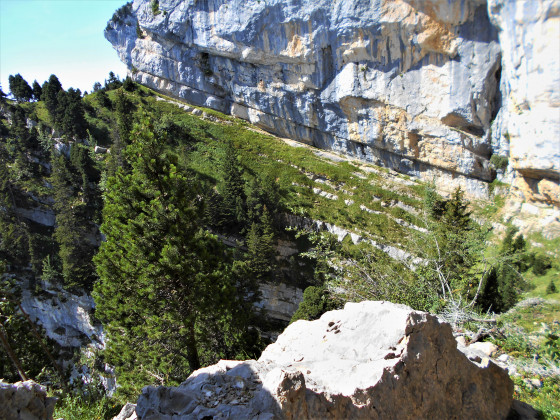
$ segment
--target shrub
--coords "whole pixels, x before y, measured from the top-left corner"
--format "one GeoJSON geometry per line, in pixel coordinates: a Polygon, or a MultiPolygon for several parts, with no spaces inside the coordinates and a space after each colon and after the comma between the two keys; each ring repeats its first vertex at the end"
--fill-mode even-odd
{"type": "Polygon", "coordinates": [[[160,13],[159,6],[159,0],[152,0],[151,3],[151,9],[154,16],[158,15],[160,13]]]}
{"type": "Polygon", "coordinates": [[[324,313],[331,310],[337,309],[338,305],[323,286],[310,286],[305,289],[303,296],[303,300],[300,304],[298,309],[294,314],[291,320],[291,323],[301,319],[306,320],[314,320],[319,318],[324,313]]]}
{"type": "Polygon", "coordinates": [[[135,84],[132,79],[128,76],[127,76],[123,83],[123,89],[129,92],[133,92],[134,91],[136,87],[135,84]]]}
{"type": "Polygon", "coordinates": [[[534,256],[533,267],[533,273],[538,276],[540,276],[545,275],[548,270],[552,267],[551,261],[549,257],[544,255],[536,255],[534,256]]]}
{"type": "Polygon", "coordinates": [[[496,155],[492,155],[490,159],[490,162],[494,165],[497,170],[505,170],[507,167],[509,162],[508,157],[504,156],[496,155]]]}
{"type": "Polygon", "coordinates": [[[54,418],[62,418],[76,420],[101,420],[110,419],[117,415],[123,405],[105,396],[100,399],[89,398],[82,395],[68,394],[58,401],[55,407],[54,418]]]}
{"type": "Polygon", "coordinates": [[[141,39],[145,38],[145,37],[144,33],[143,33],[138,21],[136,23],[136,31],[137,37],[141,39]]]}
{"type": "Polygon", "coordinates": [[[555,284],[553,280],[551,280],[546,289],[546,294],[550,294],[558,292],[555,284]]]}

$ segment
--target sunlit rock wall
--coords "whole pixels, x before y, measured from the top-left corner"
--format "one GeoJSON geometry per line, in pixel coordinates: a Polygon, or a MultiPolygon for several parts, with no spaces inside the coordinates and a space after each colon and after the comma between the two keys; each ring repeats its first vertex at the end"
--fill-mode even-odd
{"type": "Polygon", "coordinates": [[[496,143],[504,142],[509,143],[511,167],[515,170],[514,192],[523,200],[538,202],[560,206],[560,190],[559,186],[560,172],[560,0],[520,0],[516,1],[490,0],[488,7],[492,21],[500,29],[499,40],[503,51],[502,90],[502,107],[493,126],[493,134],[496,143]]]}
{"type": "Polygon", "coordinates": [[[440,188],[450,190],[461,184],[471,195],[483,195],[496,174],[488,161],[492,153],[508,154],[510,138],[513,167],[527,174],[535,166],[537,178],[556,176],[557,187],[558,159],[545,156],[536,145],[554,142],[554,93],[550,90],[558,73],[558,61],[544,71],[558,41],[556,19],[557,1],[534,1],[432,0],[161,0],[156,15],[150,0],[135,0],[128,15],[110,22],[105,33],[137,81],[197,105],[202,105],[241,117],[271,132],[323,148],[331,149],[426,179],[435,179],[440,188]],[[509,110],[514,97],[526,97],[520,91],[538,80],[536,70],[540,67],[551,80],[542,95],[535,93],[546,112],[536,114],[547,128],[542,130],[544,140],[536,142],[529,128],[509,110]],[[540,38],[543,32],[557,37],[548,48],[540,38]],[[540,40],[533,46],[526,44],[523,33],[540,40]],[[531,62],[524,64],[524,57],[532,57],[531,62]],[[524,22],[518,34],[518,21],[524,22]]]}

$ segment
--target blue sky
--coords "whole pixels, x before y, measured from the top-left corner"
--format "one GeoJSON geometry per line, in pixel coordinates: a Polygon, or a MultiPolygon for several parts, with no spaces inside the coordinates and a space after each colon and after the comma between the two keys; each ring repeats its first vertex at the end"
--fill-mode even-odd
{"type": "Polygon", "coordinates": [[[111,70],[121,77],[126,76],[126,66],[121,63],[116,52],[104,37],[103,32],[107,22],[115,11],[127,0],[0,0],[0,83],[5,94],[9,92],[8,77],[19,72],[30,85],[36,79],[41,85],[52,73],[57,76],[65,89],[72,87],[90,92],[95,81],[104,82],[111,70]]]}

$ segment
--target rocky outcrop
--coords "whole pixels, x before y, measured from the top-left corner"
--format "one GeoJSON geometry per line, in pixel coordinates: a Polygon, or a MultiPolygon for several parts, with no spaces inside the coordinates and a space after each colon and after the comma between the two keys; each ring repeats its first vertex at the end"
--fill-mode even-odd
{"type": "Polygon", "coordinates": [[[303,289],[282,283],[263,282],[259,284],[260,299],[255,305],[257,308],[265,310],[266,316],[271,319],[288,323],[303,299],[303,289]]]}
{"type": "Polygon", "coordinates": [[[523,1],[503,0],[400,0],[394,1],[266,0],[160,0],[157,11],[150,0],[137,0],[108,24],[105,34],[137,81],[197,105],[202,105],[241,117],[271,132],[321,147],[332,149],[430,180],[435,176],[440,187],[448,190],[462,184],[471,195],[482,195],[495,174],[488,160],[493,152],[509,157],[517,178],[516,188],[522,196],[558,205],[560,162],[558,138],[560,133],[558,84],[560,71],[559,8],[556,0],[523,1]]]}
{"type": "Polygon", "coordinates": [[[32,381],[18,382],[14,384],[5,383],[0,380],[0,418],[10,420],[52,420],[54,409],[57,399],[53,397],[47,397],[46,388],[32,381]]]}
{"type": "Polygon", "coordinates": [[[487,359],[470,360],[458,350],[450,326],[439,322],[435,316],[388,302],[346,303],[345,310],[327,312],[317,321],[299,321],[290,325],[274,344],[268,346],[258,361],[221,361],[215,365],[195,371],[180,387],[145,387],[135,410],[141,419],[241,418],[248,419],[343,419],[347,418],[382,419],[455,418],[505,419],[512,405],[513,385],[506,372],[487,359]]]}
{"type": "Polygon", "coordinates": [[[560,206],[560,92],[558,88],[560,84],[560,3],[555,0],[523,1],[489,0],[488,9],[492,23],[499,28],[499,40],[502,52],[502,106],[492,127],[492,134],[496,145],[509,147],[510,164],[516,173],[514,192],[523,200],[540,202],[560,206]]]}
{"type": "Polygon", "coordinates": [[[473,194],[484,194],[486,183],[495,177],[488,160],[492,152],[490,126],[500,107],[499,84],[501,57],[497,28],[490,23],[485,0],[427,1],[406,0],[373,2],[366,0],[335,2],[328,0],[261,0],[159,1],[159,13],[155,14],[150,0],[135,0],[128,16],[110,22],[105,33],[137,81],[185,100],[236,115],[274,133],[320,147],[338,151],[410,174],[431,178],[436,174],[441,185],[450,188],[460,183],[473,194]]]}
{"type": "Polygon", "coordinates": [[[94,324],[92,315],[95,304],[93,298],[85,293],[80,295],[73,294],[60,287],[41,280],[39,287],[41,293],[32,293],[28,284],[22,283],[22,290],[21,305],[31,319],[43,327],[48,337],[56,341],[60,346],[68,348],[75,347],[80,347],[90,343],[99,349],[105,347],[102,325],[98,322],[94,324]]]}

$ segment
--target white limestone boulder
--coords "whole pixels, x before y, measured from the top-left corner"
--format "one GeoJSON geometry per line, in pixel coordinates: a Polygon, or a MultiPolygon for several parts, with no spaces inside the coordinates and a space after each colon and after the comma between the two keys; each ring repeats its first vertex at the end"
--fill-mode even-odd
{"type": "Polygon", "coordinates": [[[54,409],[57,399],[53,397],[47,397],[46,388],[30,380],[13,384],[2,382],[0,379],[0,418],[12,420],[52,420],[54,409]]]}
{"type": "Polygon", "coordinates": [[[317,321],[299,321],[289,326],[273,345],[268,346],[258,361],[221,361],[217,364],[197,371],[178,387],[146,387],[138,401],[136,410],[140,419],[200,419],[205,418],[284,419],[392,419],[449,418],[506,419],[512,405],[513,385],[506,371],[486,359],[481,363],[472,362],[458,350],[450,325],[439,322],[435,316],[388,302],[347,303],[345,309],[326,313],[317,321]]]}

